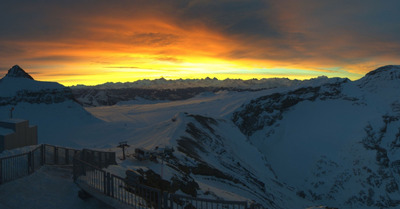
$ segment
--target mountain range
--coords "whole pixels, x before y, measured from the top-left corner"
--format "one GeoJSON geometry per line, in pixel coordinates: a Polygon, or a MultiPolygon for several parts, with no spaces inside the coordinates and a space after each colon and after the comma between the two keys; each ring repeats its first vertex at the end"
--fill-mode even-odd
{"type": "Polygon", "coordinates": [[[74,96],[80,104],[86,107],[96,106],[113,105],[120,103],[125,103],[130,101],[147,100],[159,101],[163,100],[170,101],[183,100],[188,99],[205,92],[216,92],[225,90],[238,92],[243,91],[257,91],[269,89],[288,87],[297,87],[315,85],[320,85],[329,82],[336,82],[342,78],[329,78],[325,76],[321,76],[316,78],[301,81],[299,80],[292,80],[285,78],[255,79],[248,80],[234,79],[228,79],[222,80],[206,78],[207,79],[189,79],[167,80],[163,78],[152,80],[141,80],[133,82],[119,83],[109,83],[93,86],[89,86],[79,85],[71,87],[74,96]]]}

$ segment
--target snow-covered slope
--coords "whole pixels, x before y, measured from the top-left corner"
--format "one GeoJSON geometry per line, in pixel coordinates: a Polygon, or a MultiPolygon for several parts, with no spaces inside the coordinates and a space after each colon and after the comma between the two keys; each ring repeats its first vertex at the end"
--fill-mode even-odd
{"type": "Polygon", "coordinates": [[[126,169],[150,169],[156,173],[163,176],[163,179],[171,182],[192,180],[192,190],[176,191],[182,194],[206,198],[232,200],[239,200],[260,203],[271,208],[304,208],[312,203],[297,196],[290,187],[279,182],[276,177],[264,155],[248,142],[245,135],[240,132],[230,120],[220,119],[180,112],[170,119],[138,129],[133,137],[127,140],[128,144],[132,145],[127,151],[129,157],[118,166],[109,169],[118,175],[123,176],[126,169]],[[157,161],[138,161],[131,156],[135,148],[140,147],[152,150],[156,147],[167,147],[172,147],[175,151],[170,155],[166,156],[162,165],[160,157],[157,161]]]}
{"type": "Polygon", "coordinates": [[[177,129],[180,137],[175,137],[173,141],[177,151],[175,155],[177,159],[168,162],[179,168],[187,168],[189,173],[201,186],[202,192],[210,191],[220,198],[235,199],[226,195],[232,193],[251,202],[254,201],[270,208],[295,208],[299,206],[305,206],[308,202],[294,195],[289,186],[280,184],[264,155],[248,142],[246,136],[236,129],[231,121],[196,115],[187,114],[178,116],[175,122],[180,122],[184,124],[185,129],[177,129]]]}
{"type": "Polygon", "coordinates": [[[316,203],[339,208],[400,208],[399,178],[400,152],[399,146],[400,110],[400,66],[385,66],[369,73],[363,78],[354,82],[341,82],[313,88],[304,88],[286,93],[273,94],[258,98],[241,107],[233,116],[233,121],[249,139],[266,157],[279,180],[295,188],[299,196],[316,203]]]}

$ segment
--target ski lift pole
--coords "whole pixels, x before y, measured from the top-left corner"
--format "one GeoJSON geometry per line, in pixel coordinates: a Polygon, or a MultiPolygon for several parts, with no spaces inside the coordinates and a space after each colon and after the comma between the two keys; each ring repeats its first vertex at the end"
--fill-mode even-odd
{"type": "Polygon", "coordinates": [[[122,141],[124,142],[120,142],[118,147],[121,148],[122,148],[123,153],[123,157],[122,160],[125,160],[126,156],[125,158],[125,148],[130,146],[127,144],[127,141],[122,141]]]}
{"type": "Polygon", "coordinates": [[[161,165],[161,169],[160,173],[161,175],[161,179],[163,179],[163,172],[164,158],[164,154],[161,155],[162,160],[161,165]]]}

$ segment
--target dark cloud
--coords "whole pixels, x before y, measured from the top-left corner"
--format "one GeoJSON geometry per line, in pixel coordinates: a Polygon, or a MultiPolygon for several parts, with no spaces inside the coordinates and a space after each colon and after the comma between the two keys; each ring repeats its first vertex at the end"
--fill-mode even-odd
{"type": "Polygon", "coordinates": [[[166,46],[170,45],[179,40],[178,36],[173,34],[157,33],[135,33],[137,34],[133,34],[130,38],[132,44],[140,45],[153,46],[166,46]]]}
{"type": "Polygon", "coordinates": [[[64,61],[73,61],[85,59],[83,57],[75,56],[63,56],[59,55],[57,56],[45,56],[29,58],[23,59],[26,61],[36,61],[41,62],[46,61],[44,62],[53,61],[57,61],[55,62],[64,61]]]}
{"type": "Polygon", "coordinates": [[[33,1],[27,0],[13,1],[5,0],[0,2],[0,32],[0,38],[4,39],[19,40],[57,40],[79,38],[86,38],[90,39],[91,31],[89,30],[91,26],[99,26],[104,27],[108,25],[98,22],[92,21],[98,18],[103,17],[119,19],[134,18],[144,14],[147,10],[142,8],[143,5],[134,1],[122,0],[112,2],[104,0],[93,0],[73,1],[63,0],[33,1]]]}
{"type": "Polygon", "coordinates": [[[198,1],[188,1],[186,5],[182,5],[182,10],[178,13],[181,20],[191,20],[183,23],[187,24],[200,23],[217,30],[234,35],[243,35],[267,37],[275,36],[279,35],[279,32],[273,23],[272,18],[269,17],[269,8],[267,1],[259,0],[238,1],[238,0],[207,1],[198,1]]]}
{"type": "Polygon", "coordinates": [[[4,43],[5,44],[0,43],[0,56],[14,56],[22,54],[26,52],[23,48],[17,45],[8,44],[4,43]]]}
{"type": "Polygon", "coordinates": [[[304,6],[300,6],[301,15],[312,24],[308,26],[311,29],[319,29],[314,31],[322,35],[322,34],[331,36],[336,34],[348,34],[357,35],[362,38],[373,40],[377,38],[386,40],[390,37],[400,41],[400,36],[394,34],[400,32],[399,21],[400,14],[397,12],[400,7],[400,2],[393,0],[383,1],[378,3],[373,0],[359,0],[347,1],[343,0],[337,1],[325,1],[323,2],[315,0],[309,0],[304,2],[304,6]],[[306,5],[315,5],[313,6],[308,6],[306,5]]]}
{"type": "Polygon", "coordinates": [[[400,2],[394,0],[378,2],[371,0],[359,0],[347,1],[343,0],[335,1],[321,1],[315,0],[295,1],[292,0],[288,1],[280,1],[276,7],[277,13],[282,15],[278,17],[282,30],[286,30],[283,40],[289,43],[291,39],[290,34],[294,31],[301,35],[303,39],[295,41],[295,43],[300,43],[305,52],[310,54],[317,53],[320,55],[330,55],[335,54],[340,57],[340,53],[345,53],[347,57],[353,55],[358,56],[360,52],[354,53],[357,49],[365,51],[365,56],[375,56],[385,51],[385,43],[391,43],[396,45],[400,43],[400,21],[399,23],[400,15],[398,11],[400,7],[400,2]],[[378,50],[372,50],[372,48],[381,48],[378,50]]]}
{"type": "MultiPolygon", "coordinates": [[[[366,39],[373,40],[377,38],[393,41],[400,41],[399,12],[400,2],[396,0],[383,1],[378,3],[374,0],[332,1],[307,0],[301,1],[231,0],[212,1],[208,0],[176,1],[159,1],[119,0],[115,1],[97,0],[70,1],[64,0],[40,1],[23,0],[15,1],[5,0],[0,2],[0,37],[10,39],[41,39],[75,37],[89,35],[88,26],[107,26],[106,23],[92,21],[98,17],[104,17],[127,20],[147,16],[170,17],[183,27],[195,26],[191,25],[197,23],[234,35],[269,37],[291,38],[290,31],[285,31],[285,25],[281,25],[276,22],[282,12],[292,13],[299,18],[295,20],[299,27],[303,27],[302,33],[310,32],[320,35],[328,35],[327,39],[337,34],[356,34],[366,39]],[[277,7],[273,5],[285,5],[277,7]]],[[[146,36],[153,38],[156,43],[159,37],[156,33],[134,34],[133,38],[142,38],[146,36]]]]}
{"type": "Polygon", "coordinates": [[[96,17],[102,17],[126,20],[154,16],[161,18],[165,17],[173,19],[183,27],[193,27],[192,24],[199,23],[214,29],[233,34],[241,34],[267,36],[268,37],[278,35],[276,30],[267,17],[268,13],[268,8],[266,2],[261,0],[237,1],[182,1],[178,0],[172,1],[134,1],[122,0],[114,1],[98,0],[70,1],[64,0],[42,1],[32,1],[28,0],[14,1],[6,1],[0,2],[0,37],[14,40],[21,39],[45,40],[52,39],[58,39],[76,37],[84,37],[90,33],[88,26],[94,27],[98,26],[103,27],[110,23],[93,22],[96,17]]]}
{"type": "Polygon", "coordinates": [[[53,8],[51,2],[46,2],[47,4],[41,4],[41,2],[23,1],[2,1],[0,8],[0,29],[2,32],[0,35],[1,39],[16,40],[51,40],[57,37],[64,37],[68,36],[80,25],[75,21],[71,21],[73,16],[69,17],[59,11],[58,6],[53,8]]]}

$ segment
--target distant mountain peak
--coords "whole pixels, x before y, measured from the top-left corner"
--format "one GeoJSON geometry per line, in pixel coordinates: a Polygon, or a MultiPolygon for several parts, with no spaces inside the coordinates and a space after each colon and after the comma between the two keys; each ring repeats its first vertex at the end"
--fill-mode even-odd
{"type": "Polygon", "coordinates": [[[390,79],[391,80],[395,79],[400,78],[400,65],[385,65],[387,66],[380,67],[375,70],[371,71],[372,72],[367,73],[365,77],[382,77],[382,76],[390,79]]]}
{"type": "Polygon", "coordinates": [[[32,76],[31,76],[23,70],[20,66],[16,65],[14,65],[10,70],[9,68],[8,74],[7,72],[6,77],[24,78],[28,78],[29,79],[34,80],[32,76]]]}
{"type": "Polygon", "coordinates": [[[367,86],[375,85],[377,81],[378,82],[383,82],[396,80],[400,80],[400,65],[387,65],[378,68],[368,73],[362,78],[359,81],[359,85],[360,87],[367,86]]]}

